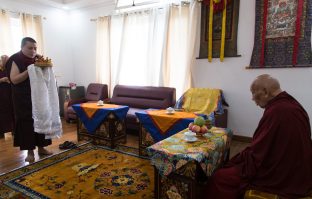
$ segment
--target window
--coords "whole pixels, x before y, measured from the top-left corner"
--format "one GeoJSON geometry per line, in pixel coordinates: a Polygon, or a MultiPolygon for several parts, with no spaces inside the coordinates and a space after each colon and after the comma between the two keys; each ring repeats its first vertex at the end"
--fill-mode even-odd
{"type": "Polygon", "coordinates": [[[32,37],[37,41],[38,45],[37,51],[39,54],[43,54],[43,46],[42,23],[42,18],[41,16],[23,13],[13,12],[11,11],[1,10],[0,21],[0,54],[11,55],[19,51],[20,47],[20,43],[23,37],[32,37]]]}
{"type": "Polygon", "coordinates": [[[12,50],[14,51],[10,53],[13,54],[15,52],[19,51],[20,47],[20,43],[23,37],[22,30],[22,26],[20,18],[15,16],[11,16],[13,17],[10,17],[10,30],[12,38],[12,50]]]}
{"type": "Polygon", "coordinates": [[[195,1],[191,3],[172,4],[157,8],[150,9],[143,11],[130,12],[112,16],[100,17],[97,26],[97,67],[98,81],[102,83],[108,84],[111,89],[117,84],[149,86],[162,86],[175,87],[177,96],[179,96],[187,89],[191,86],[191,68],[195,59],[195,44],[197,25],[199,20],[200,4],[195,1]]]}

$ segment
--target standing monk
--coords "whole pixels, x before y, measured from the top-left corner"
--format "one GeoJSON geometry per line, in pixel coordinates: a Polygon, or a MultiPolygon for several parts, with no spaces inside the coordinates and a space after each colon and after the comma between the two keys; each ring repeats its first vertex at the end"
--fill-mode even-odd
{"type": "Polygon", "coordinates": [[[274,78],[266,74],[257,77],[253,82],[250,88],[253,100],[259,106],[264,109],[264,113],[253,136],[251,145],[232,158],[226,166],[216,171],[209,184],[207,198],[220,199],[233,199],[240,198],[244,193],[246,189],[253,189],[269,193],[288,198],[297,198],[307,196],[312,189],[312,152],[311,129],[308,114],[300,104],[290,95],[286,92],[281,90],[279,82],[274,78]]]}
{"type": "Polygon", "coordinates": [[[14,146],[20,147],[20,150],[28,150],[28,154],[25,161],[30,162],[34,162],[34,149],[38,146],[38,155],[49,155],[53,153],[47,151],[44,147],[51,144],[51,139],[45,139],[45,135],[34,132],[32,113],[31,88],[27,68],[29,65],[34,64],[37,53],[37,45],[35,40],[29,37],[22,38],[21,47],[21,51],[11,56],[8,61],[6,65],[8,69],[10,76],[10,80],[12,83],[12,88],[14,108],[16,118],[14,142],[14,146]]]}
{"type": "Polygon", "coordinates": [[[10,81],[9,81],[5,65],[8,59],[8,56],[4,55],[1,56],[0,65],[0,138],[4,137],[4,133],[13,131],[14,123],[14,118],[13,107],[11,89],[10,81]]]}

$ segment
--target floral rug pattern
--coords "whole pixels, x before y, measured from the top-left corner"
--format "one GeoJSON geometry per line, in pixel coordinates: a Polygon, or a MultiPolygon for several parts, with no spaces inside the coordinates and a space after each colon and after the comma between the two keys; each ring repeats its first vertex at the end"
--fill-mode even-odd
{"type": "MultiPolygon", "coordinates": [[[[96,146],[88,143],[77,148],[58,154],[35,163],[15,170],[0,176],[0,198],[122,198],[149,199],[154,198],[154,170],[148,159],[142,158],[132,153],[122,151],[118,150],[113,150],[106,147],[96,146]]],[[[121,147],[127,151],[134,151],[131,148],[121,147]]]]}

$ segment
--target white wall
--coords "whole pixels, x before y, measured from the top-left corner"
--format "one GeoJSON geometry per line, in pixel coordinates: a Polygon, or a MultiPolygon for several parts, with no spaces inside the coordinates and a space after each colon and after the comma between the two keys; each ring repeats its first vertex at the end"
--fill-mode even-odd
{"type": "Polygon", "coordinates": [[[44,43],[45,55],[51,58],[54,65],[53,69],[57,78],[58,85],[68,85],[68,83],[74,81],[74,72],[72,54],[72,50],[71,35],[68,20],[69,15],[68,12],[58,9],[37,5],[32,4],[28,2],[7,0],[0,0],[0,9],[6,9],[11,11],[28,13],[36,15],[40,15],[46,18],[46,20],[43,20],[43,25],[44,43]]]}
{"type": "Polygon", "coordinates": [[[82,85],[87,87],[89,83],[96,82],[96,28],[96,22],[89,19],[95,19],[100,16],[104,16],[109,14],[115,8],[112,6],[102,7],[102,8],[83,10],[78,10],[70,12],[69,22],[71,25],[71,31],[72,51],[74,70],[74,80],[78,85],[82,85]]]}

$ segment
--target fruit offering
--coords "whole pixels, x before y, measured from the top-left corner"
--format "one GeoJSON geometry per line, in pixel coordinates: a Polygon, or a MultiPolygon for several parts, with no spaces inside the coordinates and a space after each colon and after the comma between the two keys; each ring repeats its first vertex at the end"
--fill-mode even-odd
{"type": "Polygon", "coordinates": [[[199,116],[194,119],[194,122],[191,122],[188,127],[191,131],[196,133],[198,135],[202,135],[208,132],[208,129],[206,125],[206,121],[203,117],[199,116]]]}
{"type": "Polygon", "coordinates": [[[200,126],[200,127],[204,125],[205,123],[205,119],[203,117],[199,116],[194,119],[194,124],[200,126]]]}
{"type": "Polygon", "coordinates": [[[208,118],[205,122],[205,124],[209,130],[210,129],[213,127],[212,123],[208,118]]]}

